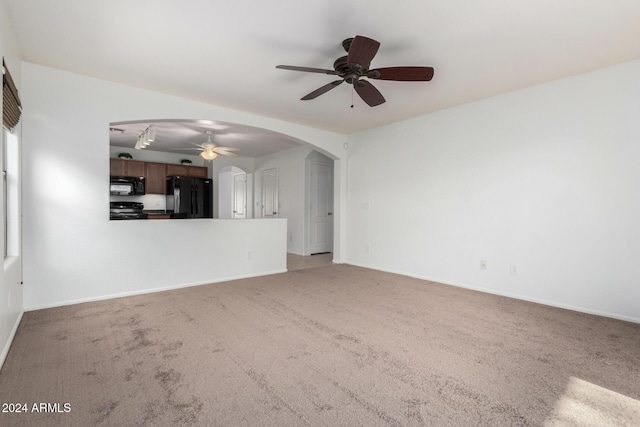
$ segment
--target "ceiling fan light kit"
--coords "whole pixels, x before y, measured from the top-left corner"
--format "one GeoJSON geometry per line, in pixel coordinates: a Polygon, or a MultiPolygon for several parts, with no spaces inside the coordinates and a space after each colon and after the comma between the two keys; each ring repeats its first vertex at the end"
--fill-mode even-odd
{"type": "Polygon", "coordinates": [[[218,155],[217,153],[213,151],[205,150],[200,153],[200,156],[207,160],[214,160],[218,155]]]}
{"type": "Polygon", "coordinates": [[[396,81],[430,81],[435,73],[433,67],[415,66],[401,66],[370,69],[370,64],[380,46],[379,42],[364,36],[357,35],[353,38],[346,39],[341,43],[348,55],[339,58],[333,63],[334,70],[284,65],[279,65],[275,68],[296,71],[318,73],[338,76],[342,78],[329,83],[315,90],[301,98],[301,100],[312,100],[345,82],[351,84],[356,92],[366,104],[372,107],[379,105],[385,102],[384,98],[374,85],[363,78],[396,81]]]}
{"type": "MultiPolygon", "coordinates": [[[[201,144],[191,143],[198,148],[189,148],[189,150],[197,150],[201,151],[200,156],[205,159],[210,161],[216,159],[220,155],[231,157],[239,157],[237,153],[238,149],[231,147],[220,147],[215,145],[212,140],[212,131],[206,131],[207,137],[207,141],[201,144]]],[[[179,148],[171,148],[174,150],[183,150],[183,148],[179,148]]]]}

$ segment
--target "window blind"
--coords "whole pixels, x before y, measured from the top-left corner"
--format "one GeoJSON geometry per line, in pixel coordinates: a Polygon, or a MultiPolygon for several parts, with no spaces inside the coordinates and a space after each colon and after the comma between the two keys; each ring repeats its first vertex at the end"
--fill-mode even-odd
{"type": "Polygon", "coordinates": [[[21,105],[17,89],[3,59],[2,69],[3,73],[3,103],[2,108],[3,126],[10,130],[14,128],[19,122],[21,114],[21,105]]]}

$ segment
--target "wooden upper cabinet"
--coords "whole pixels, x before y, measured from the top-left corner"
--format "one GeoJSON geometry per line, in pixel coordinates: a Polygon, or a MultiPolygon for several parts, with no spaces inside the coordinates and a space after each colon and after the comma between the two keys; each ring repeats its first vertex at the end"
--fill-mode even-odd
{"type": "Polygon", "coordinates": [[[115,176],[120,176],[141,177],[145,176],[145,162],[132,160],[120,159],[115,159],[111,158],[110,161],[110,175],[115,176]]]}
{"type": "Polygon", "coordinates": [[[110,161],[110,175],[113,176],[125,176],[126,166],[125,164],[125,160],[121,159],[117,159],[111,158],[110,161]]]}
{"type": "Polygon", "coordinates": [[[208,172],[208,171],[207,167],[189,166],[188,167],[187,176],[191,177],[206,178],[207,178],[208,172]]]}
{"type": "Polygon", "coordinates": [[[166,194],[166,177],[167,175],[166,170],[168,165],[161,163],[146,163],[146,172],[145,176],[146,180],[146,194],[166,194]]]}
{"type": "Polygon", "coordinates": [[[188,176],[188,166],[180,164],[181,165],[175,164],[167,164],[166,175],[167,176],[188,176]]]}
{"type": "Polygon", "coordinates": [[[145,162],[132,160],[126,160],[125,162],[127,167],[126,176],[145,177],[145,162]]]}
{"type": "Polygon", "coordinates": [[[207,178],[208,172],[208,168],[199,166],[192,166],[181,164],[167,164],[167,176],[185,176],[192,177],[207,178]]]}

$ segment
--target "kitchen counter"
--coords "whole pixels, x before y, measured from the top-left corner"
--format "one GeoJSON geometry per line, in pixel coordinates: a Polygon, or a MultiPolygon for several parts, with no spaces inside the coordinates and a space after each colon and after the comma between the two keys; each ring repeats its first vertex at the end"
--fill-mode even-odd
{"type": "Polygon", "coordinates": [[[163,210],[144,210],[143,212],[147,214],[148,215],[148,219],[170,219],[170,214],[163,210]]]}

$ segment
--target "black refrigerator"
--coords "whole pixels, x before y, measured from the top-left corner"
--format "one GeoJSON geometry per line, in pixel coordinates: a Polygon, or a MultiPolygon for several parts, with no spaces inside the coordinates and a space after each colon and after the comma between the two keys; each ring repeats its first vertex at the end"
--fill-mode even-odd
{"type": "Polygon", "coordinates": [[[212,183],[212,179],[197,178],[178,176],[170,176],[166,178],[166,209],[172,218],[213,218],[213,204],[212,183]]]}

